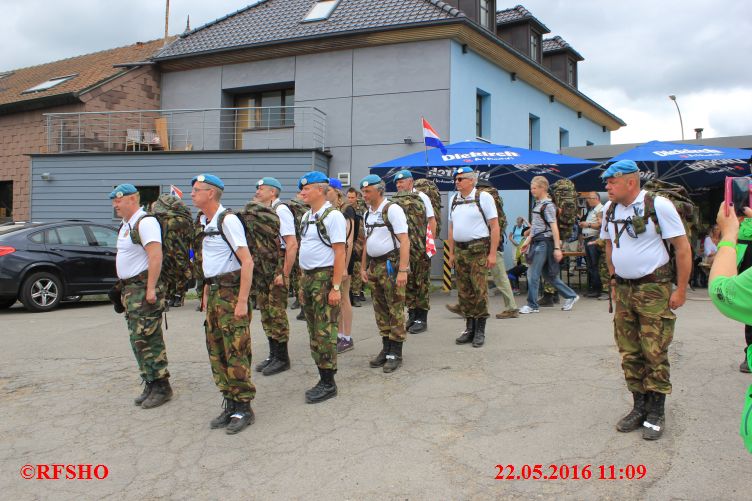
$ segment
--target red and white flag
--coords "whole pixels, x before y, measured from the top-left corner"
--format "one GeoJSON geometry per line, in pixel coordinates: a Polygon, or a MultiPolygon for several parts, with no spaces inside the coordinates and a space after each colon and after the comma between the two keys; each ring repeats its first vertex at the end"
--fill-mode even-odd
{"type": "Polygon", "coordinates": [[[434,238],[430,228],[427,228],[426,239],[426,252],[429,258],[436,254],[436,247],[434,238]]]}
{"type": "Polygon", "coordinates": [[[174,185],[170,185],[170,195],[176,196],[181,199],[183,198],[183,193],[179,188],[174,185]]]}

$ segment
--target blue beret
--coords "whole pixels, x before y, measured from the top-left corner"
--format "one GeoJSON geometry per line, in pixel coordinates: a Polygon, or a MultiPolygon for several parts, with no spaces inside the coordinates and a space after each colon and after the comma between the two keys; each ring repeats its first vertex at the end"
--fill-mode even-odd
{"type": "Polygon", "coordinates": [[[413,177],[410,171],[408,170],[400,170],[394,177],[395,181],[403,179],[412,179],[413,177]]]}
{"type": "Polygon", "coordinates": [[[337,178],[329,178],[329,185],[334,188],[339,189],[341,190],[343,186],[342,185],[341,181],[337,178]]]}
{"type": "Polygon", "coordinates": [[[639,171],[639,169],[635,162],[631,160],[620,160],[609,167],[600,177],[605,180],[612,177],[619,177],[625,174],[635,173],[639,171]]]}
{"type": "Polygon", "coordinates": [[[455,179],[458,175],[462,174],[473,173],[475,172],[473,168],[468,166],[464,166],[456,169],[456,170],[454,174],[455,179]]]}
{"type": "Polygon", "coordinates": [[[110,199],[120,198],[124,196],[132,195],[138,192],[135,186],[131,184],[119,184],[109,195],[110,199]]]}
{"type": "Polygon", "coordinates": [[[305,186],[309,184],[321,183],[329,185],[329,179],[326,175],[321,172],[317,171],[313,171],[307,173],[301,177],[298,184],[298,188],[301,189],[305,186]]]}
{"type": "Polygon", "coordinates": [[[262,185],[269,186],[276,188],[281,192],[283,188],[280,182],[276,178],[270,177],[264,177],[257,182],[256,185],[257,188],[262,185]]]}
{"type": "Polygon", "coordinates": [[[360,181],[360,185],[359,185],[361,189],[368,186],[378,184],[382,182],[382,180],[378,175],[372,174],[365,177],[360,181]]]}
{"type": "Polygon", "coordinates": [[[220,190],[224,190],[225,186],[223,182],[219,177],[212,174],[201,174],[194,177],[191,181],[191,186],[193,186],[196,182],[200,182],[212,185],[220,189],[220,190]]]}

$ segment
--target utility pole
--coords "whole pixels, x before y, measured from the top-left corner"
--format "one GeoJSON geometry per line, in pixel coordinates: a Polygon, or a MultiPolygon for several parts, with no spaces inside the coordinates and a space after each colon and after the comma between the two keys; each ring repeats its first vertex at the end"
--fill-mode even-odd
{"type": "Polygon", "coordinates": [[[675,95],[668,95],[669,99],[673,101],[675,103],[679,117],[680,123],[682,140],[684,140],[685,139],[684,134],[683,123],[681,113],[678,104],[677,99],[675,95]]]}
{"type": "Polygon", "coordinates": [[[164,38],[166,44],[169,34],[169,13],[170,1],[166,0],[165,22],[165,27],[164,38]]]}

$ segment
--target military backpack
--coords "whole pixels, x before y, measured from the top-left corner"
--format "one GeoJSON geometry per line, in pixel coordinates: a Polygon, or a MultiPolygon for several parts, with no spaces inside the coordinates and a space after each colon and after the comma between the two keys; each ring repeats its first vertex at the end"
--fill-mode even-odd
{"type": "Polygon", "coordinates": [[[441,233],[441,221],[442,213],[441,194],[436,184],[429,179],[425,178],[415,180],[414,185],[414,189],[427,195],[432,205],[436,222],[436,234],[434,235],[434,239],[438,239],[441,233]]]}
{"type": "Polygon", "coordinates": [[[140,221],[146,217],[154,217],[159,223],[162,241],[162,264],[160,280],[167,284],[176,284],[190,280],[192,276],[190,257],[190,250],[193,232],[193,225],[190,211],[182,200],[174,195],[162,194],[153,205],[151,211],[139,218],[131,229],[130,234],[131,241],[138,246],[142,243],[139,231],[140,221]]]}
{"type": "Polygon", "coordinates": [[[479,182],[476,188],[475,197],[470,201],[459,201],[459,194],[453,198],[451,208],[452,212],[459,204],[472,203],[476,205],[486,225],[490,229],[490,225],[480,203],[481,192],[488,193],[493,199],[496,207],[499,225],[500,236],[499,243],[501,248],[505,239],[505,232],[507,225],[507,219],[503,207],[503,202],[497,189],[485,182],[479,182]]]}
{"type": "Polygon", "coordinates": [[[550,192],[553,202],[557,209],[557,223],[561,240],[565,241],[570,238],[578,216],[578,207],[577,203],[578,195],[573,182],[568,179],[561,179],[550,185],[550,192]]]}
{"type": "Polygon", "coordinates": [[[370,236],[374,228],[383,226],[387,228],[391,236],[394,248],[397,249],[397,240],[392,223],[390,222],[388,214],[392,204],[398,205],[403,209],[407,221],[409,242],[410,242],[410,257],[412,262],[415,259],[423,259],[426,255],[426,244],[427,222],[425,207],[423,201],[418,193],[405,191],[401,191],[391,197],[390,201],[385,204],[382,213],[383,224],[377,223],[369,224],[366,213],[365,225],[367,232],[366,237],[370,236]]]}

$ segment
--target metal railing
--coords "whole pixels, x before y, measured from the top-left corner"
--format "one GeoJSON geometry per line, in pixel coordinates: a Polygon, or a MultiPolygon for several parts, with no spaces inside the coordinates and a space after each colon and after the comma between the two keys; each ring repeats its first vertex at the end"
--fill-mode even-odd
{"type": "Polygon", "coordinates": [[[181,109],[67,113],[45,113],[47,153],[78,152],[149,151],[232,150],[281,149],[324,149],[326,145],[326,114],[315,107],[293,106],[272,107],[181,109]]]}

